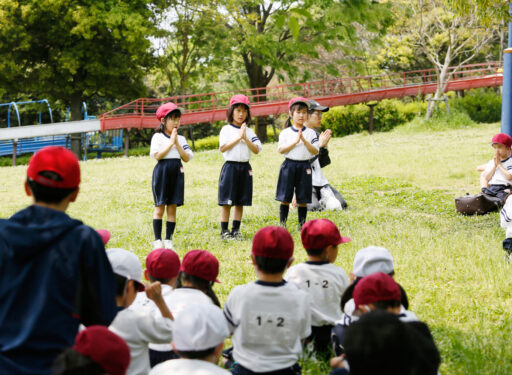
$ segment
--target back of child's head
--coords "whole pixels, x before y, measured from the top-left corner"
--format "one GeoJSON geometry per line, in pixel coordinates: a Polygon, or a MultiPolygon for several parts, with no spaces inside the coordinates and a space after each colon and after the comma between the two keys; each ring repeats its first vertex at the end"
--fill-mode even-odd
{"type": "Polygon", "coordinates": [[[329,246],[335,246],[344,243],[350,242],[350,238],[341,236],[338,228],[333,222],[327,219],[315,219],[307,222],[303,225],[301,232],[301,237],[302,243],[308,255],[315,256],[319,256],[329,246]]]}
{"type": "Polygon", "coordinates": [[[388,250],[382,247],[373,246],[369,246],[358,251],[355,256],[353,267],[353,273],[357,278],[361,278],[377,272],[382,272],[390,275],[394,275],[394,264],[392,255],[388,250]]]}
{"type": "Polygon", "coordinates": [[[356,285],[354,289],[353,296],[356,310],[361,306],[382,302],[385,302],[392,307],[396,307],[400,306],[401,292],[399,287],[392,277],[379,271],[378,273],[372,274],[361,279],[356,285]]]}
{"type": "Polygon", "coordinates": [[[186,307],[181,313],[177,315],[174,326],[173,339],[173,343],[180,356],[190,359],[204,359],[210,356],[219,345],[229,336],[229,332],[227,322],[222,311],[217,305],[194,304],[186,307]]]}
{"type": "Polygon", "coordinates": [[[66,350],[55,360],[53,368],[53,374],[80,375],[78,374],[89,375],[103,374],[116,375],[125,375],[130,362],[130,352],[129,348],[124,340],[104,326],[90,326],[76,335],[74,347],[66,350]]]}
{"type": "Polygon", "coordinates": [[[227,120],[229,123],[233,123],[233,113],[236,108],[242,107],[246,109],[247,111],[247,116],[245,120],[247,124],[251,121],[250,106],[250,102],[248,97],[244,95],[240,94],[236,94],[238,95],[235,95],[231,98],[229,103],[229,107],[226,112],[227,120]]]}
{"type": "Polygon", "coordinates": [[[54,146],[48,146],[36,152],[30,159],[27,171],[27,184],[31,191],[35,201],[53,204],[57,204],[61,202],[78,188],[80,183],[80,169],[77,157],[70,151],[62,147],[54,146]]]}
{"type": "Polygon", "coordinates": [[[258,269],[262,272],[270,274],[274,274],[283,273],[293,255],[294,243],[292,237],[286,229],[276,226],[269,226],[261,229],[256,233],[253,239],[252,250],[258,269]]]}
{"type": "Polygon", "coordinates": [[[159,281],[163,284],[167,284],[178,275],[180,268],[180,260],[178,255],[173,250],[167,249],[156,249],[150,252],[146,258],[146,268],[148,272],[148,277],[151,282],[159,281]]]}
{"type": "MultiPolygon", "coordinates": [[[[122,295],[120,288],[121,284],[129,280],[133,280],[135,286],[138,291],[144,291],[144,286],[142,282],[142,267],[140,262],[136,255],[129,251],[119,248],[107,249],[106,253],[116,277],[116,295],[122,295]]],[[[124,287],[123,292],[124,294],[124,287]]]]}
{"type": "Polygon", "coordinates": [[[203,250],[191,250],[184,256],[180,267],[180,271],[177,279],[176,288],[182,288],[187,283],[193,285],[193,287],[202,291],[211,298],[215,305],[220,306],[220,303],[212,288],[214,282],[219,282],[217,278],[219,271],[219,263],[216,257],[207,251],[203,250]]]}
{"type": "MultiPolygon", "coordinates": [[[[309,112],[309,108],[308,99],[301,97],[295,97],[290,100],[288,105],[289,113],[292,114],[296,111],[305,109],[309,112]]],[[[285,123],[285,127],[289,127],[292,125],[290,116],[286,121],[285,123]]]]}
{"type": "Polygon", "coordinates": [[[355,375],[379,374],[398,375],[413,375],[414,358],[415,354],[414,345],[408,334],[405,324],[401,322],[396,315],[381,311],[376,311],[365,314],[357,321],[351,324],[347,329],[343,343],[347,360],[350,367],[350,374],[355,375]]]}

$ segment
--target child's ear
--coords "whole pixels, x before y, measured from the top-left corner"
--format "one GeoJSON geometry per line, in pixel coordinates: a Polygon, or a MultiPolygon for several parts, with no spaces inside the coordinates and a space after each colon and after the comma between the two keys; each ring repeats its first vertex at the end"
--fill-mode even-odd
{"type": "Polygon", "coordinates": [[[75,202],[77,198],[79,191],[79,187],[77,187],[76,190],[73,191],[70,195],[70,202],[75,202]]]}
{"type": "Polygon", "coordinates": [[[25,191],[27,195],[28,196],[32,196],[32,193],[28,185],[28,183],[26,180],[24,184],[25,191]]]}
{"type": "Polygon", "coordinates": [[[288,261],[286,268],[289,268],[294,261],[294,259],[292,256],[288,261]]]}
{"type": "Polygon", "coordinates": [[[149,274],[147,269],[145,269],[144,272],[144,276],[147,281],[149,281],[149,274]]]}

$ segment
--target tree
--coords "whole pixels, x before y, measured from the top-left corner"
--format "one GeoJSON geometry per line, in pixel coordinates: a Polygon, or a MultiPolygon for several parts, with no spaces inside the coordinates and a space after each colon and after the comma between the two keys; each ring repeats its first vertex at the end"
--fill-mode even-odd
{"type": "Polygon", "coordinates": [[[146,0],[29,0],[23,1],[4,0],[0,14],[0,86],[11,92],[23,92],[38,97],[43,96],[62,101],[71,106],[71,120],[79,120],[81,116],[81,102],[93,96],[108,96],[132,99],[144,92],[143,77],[144,67],[151,64],[151,54],[150,43],[147,37],[153,33],[150,9],[146,0]]]}

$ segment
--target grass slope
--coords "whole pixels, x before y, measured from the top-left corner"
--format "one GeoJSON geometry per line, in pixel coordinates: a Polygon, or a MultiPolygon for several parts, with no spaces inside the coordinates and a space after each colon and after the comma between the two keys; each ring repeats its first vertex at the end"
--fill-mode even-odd
{"type": "MultiPolygon", "coordinates": [[[[347,200],[349,207],[347,211],[309,214],[308,218],[328,217],[339,225],[343,234],[351,237],[353,242],[342,246],[336,264],[350,272],[355,252],[364,246],[379,245],[388,248],[395,258],[396,278],[408,293],[412,310],[431,327],[443,357],[442,374],[512,374],[512,352],[508,349],[512,330],[512,287],[510,281],[510,265],[504,262],[501,241],[504,236],[497,213],[479,217],[456,216],[453,199],[467,192],[478,192],[478,175],[474,167],[491,159],[492,151],[488,144],[492,135],[500,130],[496,123],[472,128],[430,132],[397,131],[371,135],[360,134],[332,140],[330,145],[331,165],[323,170],[325,175],[347,200]]],[[[219,151],[198,152],[192,161],[186,165],[186,203],[178,212],[178,223],[174,242],[181,257],[188,250],[199,248],[213,252],[222,262],[219,279],[223,282],[214,288],[223,302],[233,286],[253,280],[255,274],[248,262],[252,236],[261,226],[277,224],[278,204],[274,199],[275,187],[282,158],[276,151],[276,144],[267,144],[260,155],[253,158],[254,180],[254,205],[246,210],[242,226],[246,240],[239,242],[222,242],[219,237],[219,208],[216,203],[218,175],[223,161],[219,151]]],[[[92,160],[82,164],[83,180],[78,201],[70,207],[69,214],[96,228],[108,228],[113,235],[108,246],[125,248],[135,251],[142,260],[150,250],[152,205],[151,178],[154,161],[148,157],[131,157],[126,159],[92,160]]],[[[0,217],[7,217],[31,202],[23,194],[23,183],[26,167],[0,168],[0,217]]],[[[296,261],[304,261],[305,255],[297,228],[296,211],[290,213],[289,227],[296,242],[296,261]]],[[[305,374],[326,373],[325,365],[306,360],[305,374]]]]}

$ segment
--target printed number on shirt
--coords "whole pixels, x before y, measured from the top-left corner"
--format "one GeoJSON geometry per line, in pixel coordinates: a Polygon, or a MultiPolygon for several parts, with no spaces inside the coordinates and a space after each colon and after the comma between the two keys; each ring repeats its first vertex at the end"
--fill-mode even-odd
{"type": "Polygon", "coordinates": [[[290,314],[279,312],[252,312],[248,318],[248,342],[255,344],[268,344],[269,342],[273,342],[281,344],[293,343],[295,339],[294,332],[292,325],[293,318],[290,314]]]}
{"type": "Polygon", "coordinates": [[[314,287],[316,286],[326,289],[330,286],[329,285],[328,280],[312,280],[314,281],[309,280],[305,280],[305,282],[308,288],[314,287]]]}

